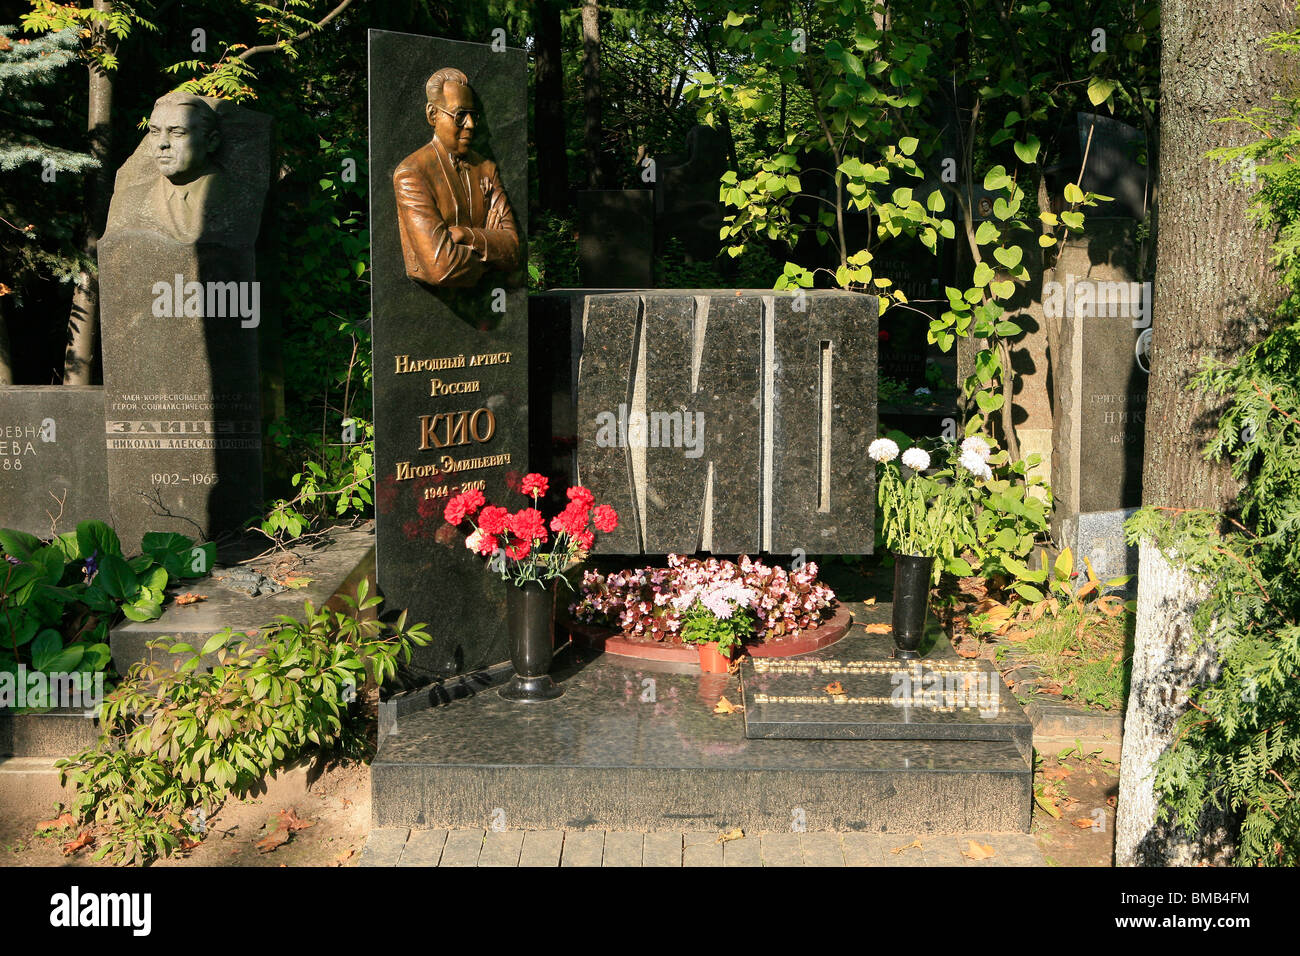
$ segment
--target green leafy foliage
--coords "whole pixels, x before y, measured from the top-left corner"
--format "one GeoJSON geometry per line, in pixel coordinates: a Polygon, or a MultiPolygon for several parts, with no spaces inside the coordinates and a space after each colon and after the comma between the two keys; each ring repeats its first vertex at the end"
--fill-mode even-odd
{"type": "Polygon", "coordinates": [[[161,615],[165,589],[171,579],[203,577],[216,557],[214,544],[199,546],[181,534],[145,534],[140,555],[126,560],[115,532],[103,522],[86,521],[48,543],[22,532],[0,528],[0,647],[0,672],[16,673],[19,666],[49,674],[67,673],[79,689],[109,664],[108,632],[119,612],[133,621],[153,621],[161,615]]]}
{"type": "Polygon", "coordinates": [[[380,599],[369,596],[364,581],[355,601],[346,598],[344,611],[318,610],[306,602],[302,620],[283,615],[256,637],[228,629],[212,636],[201,648],[165,638],[150,645],[171,656],[162,661],[137,662],[103,706],[100,743],[58,763],[62,780],[76,789],[71,809],[79,820],[98,829],[96,858],[139,865],[177,850],[184,840],[201,841],[203,833],[194,821],[213,815],[229,795],[243,793],[273,769],[313,749],[357,756],[365,750],[364,724],[354,717],[351,704],[367,680],[379,684],[394,675],[399,660],[409,660],[411,647],[425,645],[429,639],[422,624],[406,626],[405,613],[391,628],[370,617],[380,599]]]}

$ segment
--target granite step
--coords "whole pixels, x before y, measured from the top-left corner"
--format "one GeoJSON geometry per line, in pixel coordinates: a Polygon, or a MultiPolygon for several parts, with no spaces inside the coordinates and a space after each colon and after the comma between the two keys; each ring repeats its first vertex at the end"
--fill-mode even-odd
{"type": "Polygon", "coordinates": [[[372,766],[372,825],[377,828],[460,829],[695,831],[723,830],[904,833],[1028,832],[1032,801],[1032,759],[1015,740],[867,740],[747,739],[742,713],[714,714],[720,696],[739,704],[741,686],[734,675],[704,676],[664,665],[578,652],[556,672],[567,693],[547,704],[519,705],[503,701],[491,686],[482,686],[464,698],[401,717],[383,740],[372,766]]]}

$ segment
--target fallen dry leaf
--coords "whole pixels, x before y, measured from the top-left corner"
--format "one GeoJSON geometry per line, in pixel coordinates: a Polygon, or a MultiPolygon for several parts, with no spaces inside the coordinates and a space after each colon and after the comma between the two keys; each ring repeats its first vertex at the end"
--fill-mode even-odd
{"type": "Polygon", "coordinates": [[[1040,693],[1058,695],[1062,693],[1062,686],[1057,683],[1048,683],[1037,686],[1036,690],[1040,693]]]}
{"type": "Polygon", "coordinates": [[[271,852],[290,841],[291,833],[288,829],[277,824],[270,831],[267,836],[256,842],[255,847],[262,853],[271,852]]]}
{"type": "Polygon", "coordinates": [[[1055,819],[1060,819],[1061,815],[1061,811],[1049,798],[1036,794],[1035,801],[1041,809],[1042,809],[1055,819]]]}
{"type": "MultiPolygon", "coordinates": [[[[4,283],[0,283],[0,296],[8,295],[12,293],[12,289],[4,283]]],[[[9,49],[8,42],[9,41],[5,40],[5,45],[0,47],[0,51],[9,49]]]]}
{"type": "Polygon", "coordinates": [[[270,852],[289,842],[292,833],[296,831],[314,826],[314,821],[305,821],[298,817],[294,809],[287,809],[270,818],[267,824],[267,835],[254,844],[261,853],[270,852]]]}
{"type": "Polygon", "coordinates": [[[923,849],[921,841],[919,838],[909,844],[891,849],[890,853],[899,854],[906,850],[915,848],[919,850],[923,849]]]}
{"type": "Polygon", "coordinates": [[[93,838],[90,830],[84,830],[74,839],[64,844],[62,848],[62,853],[66,856],[72,855],[81,849],[93,843],[93,838]]]}
{"type": "Polygon", "coordinates": [[[201,841],[192,839],[186,836],[181,836],[179,842],[179,849],[183,852],[187,852],[196,848],[200,845],[201,841]]]}
{"type": "Polygon", "coordinates": [[[871,606],[875,605],[877,599],[873,595],[873,597],[867,599],[863,602],[864,606],[871,606]]]}
{"type": "Polygon", "coordinates": [[[1117,798],[1114,794],[1108,797],[1106,802],[1109,807],[1114,808],[1117,806],[1117,798]]]}
{"type": "Polygon", "coordinates": [[[1093,829],[1095,825],[1095,821],[1090,817],[1086,817],[1082,818],[1077,818],[1072,821],[1071,822],[1074,827],[1081,829],[1093,829]]]}
{"type": "Polygon", "coordinates": [[[996,855],[996,851],[991,845],[981,844],[973,840],[968,840],[968,850],[963,850],[962,855],[972,860],[978,861],[992,858],[996,855]]]}
{"type": "Polygon", "coordinates": [[[280,811],[279,816],[286,824],[290,830],[294,831],[309,828],[315,825],[315,821],[306,821],[298,817],[294,809],[289,809],[280,811]]]}
{"type": "Polygon", "coordinates": [[[304,588],[314,580],[309,577],[291,575],[283,578],[275,578],[276,582],[284,587],[293,588],[304,588]]]}
{"type": "Polygon", "coordinates": [[[55,819],[38,822],[36,825],[36,831],[43,831],[61,829],[66,827],[70,828],[75,826],[75,820],[71,813],[65,812],[55,819]]]}
{"type": "Polygon", "coordinates": [[[1042,775],[1046,780],[1053,781],[1057,781],[1067,778],[1072,772],[1072,768],[1064,767],[1054,767],[1043,771],[1042,775]]]}
{"type": "Polygon", "coordinates": [[[718,714],[731,714],[743,710],[743,705],[732,704],[723,694],[719,699],[714,708],[713,713],[718,714]]]}
{"type": "Polygon", "coordinates": [[[1015,643],[1019,643],[1028,640],[1032,635],[1031,631],[1020,629],[1012,629],[1004,632],[1002,636],[1009,641],[1015,643]]]}
{"type": "Polygon", "coordinates": [[[743,838],[744,834],[742,828],[737,828],[720,833],[714,843],[725,843],[743,838]]]}
{"type": "Polygon", "coordinates": [[[884,622],[875,622],[877,623],[865,624],[863,626],[866,632],[870,634],[887,634],[892,632],[892,625],[884,622]]]}
{"type": "Polygon", "coordinates": [[[186,593],[176,597],[174,602],[178,605],[187,605],[201,602],[206,600],[208,596],[192,593],[186,593]]]}
{"type": "Polygon", "coordinates": [[[963,640],[955,649],[957,654],[963,658],[970,659],[978,657],[980,652],[978,642],[972,642],[963,640]]]}
{"type": "Polygon", "coordinates": [[[338,855],[335,859],[336,865],[341,865],[353,856],[355,852],[355,848],[351,848],[338,855]]]}
{"type": "Polygon", "coordinates": [[[846,693],[840,681],[832,681],[823,688],[826,693],[833,696],[840,696],[846,693]]]}

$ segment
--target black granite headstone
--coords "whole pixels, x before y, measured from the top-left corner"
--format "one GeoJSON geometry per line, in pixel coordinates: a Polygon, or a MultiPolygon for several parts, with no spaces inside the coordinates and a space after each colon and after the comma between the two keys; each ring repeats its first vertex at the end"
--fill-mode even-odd
{"type": "Polygon", "coordinates": [[[647,288],[654,285],[654,193],[647,190],[582,190],[575,193],[577,217],[579,268],[582,283],[587,286],[613,288],[647,288]]]}
{"type": "Polygon", "coordinates": [[[656,248],[662,250],[664,241],[675,236],[688,254],[700,260],[713,260],[720,246],[719,232],[723,222],[723,207],[719,197],[720,179],[727,168],[726,144],[721,132],[705,125],[697,125],[687,133],[685,156],[669,154],[657,159],[655,179],[656,248]]]}
{"type": "Polygon", "coordinates": [[[0,386],[0,526],[44,537],[72,530],[80,520],[103,519],[108,515],[108,494],[103,436],[104,418],[104,390],[99,387],[55,386],[0,386]]]}
{"type": "Polygon", "coordinates": [[[602,542],[602,553],[794,553],[870,553],[873,541],[874,471],[865,452],[876,433],[875,371],[877,298],[832,290],[783,295],[757,290],[660,290],[587,297],[577,400],[579,476],[598,496],[632,518],[602,542]]]}
{"type": "Polygon", "coordinates": [[[153,136],[148,134],[118,173],[106,232],[99,244],[107,463],[110,512],[114,528],[128,548],[148,531],[177,532],[201,539],[239,528],[263,509],[258,339],[262,307],[253,251],[270,174],[270,118],[219,100],[206,99],[217,115],[220,137],[209,173],[185,187],[169,186],[156,159],[153,136]]]}
{"type": "Polygon", "coordinates": [[[490,501],[516,510],[528,501],[511,487],[528,469],[528,309],[523,279],[528,198],[526,72],[525,51],[373,30],[369,33],[371,222],[378,583],[389,607],[410,609],[410,620],[426,622],[434,642],[414,653],[413,670],[426,678],[456,674],[509,659],[503,582],[464,546],[464,536],[445,524],[442,513],[450,494],[479,487],[490,501]],[[444,156],[431,155],[433,130],[426,118],[426,80],[446,67],[466,75],[476,113],[468,165],[454,169],[444,156]],[[441,269],[421,273],[432,283],[408,277],[414,262],[398,229],[401,216],[412,248],[427,242],[423,255],[444,253],[442,227],[460,220],[475,229],[472,253],[455,252],[462,262],[446,275],[455,285],[439,284],[441,269]],[[478,217],[486,213],[489,227],[503,190],[519,239],[515,269],[490,268],[478,217]],[[395,192],[395,173],[407,169],[401,207],[395,192]],[[459,173],[465,184],[452,194],[450,180],[459,173]]]}
{"type": "Polygon", "coordinates": [[[1108,217],[1129,216],[1139,220],[1145,217],[1148,203],[1145,195],[1150,169],[1139,164],[1137,157],[1144,138],[1141,131],[1114,118],[1093,114],[1079,113],[1076,117],[1079,157],[1081,163],[1086,150],[1087,159],[1080,186],[1083,190],[1111,197],[1115,201],[1103,204],[1102,213],[1108,217]]]}

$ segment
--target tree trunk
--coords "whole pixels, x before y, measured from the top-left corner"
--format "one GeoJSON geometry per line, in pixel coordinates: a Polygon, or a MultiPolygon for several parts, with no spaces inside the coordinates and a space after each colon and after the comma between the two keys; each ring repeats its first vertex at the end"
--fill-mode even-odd
{"type": "MultiPolygon", "coordinates": [[[[1162,7],[1161,197],[1142,497],[1145,506],[1231,508],[1239,488],[1225,465],[1206,462],[1201,454],[1217,423],[1221,409],[1185,387],[1205,356],[1229,361],[1257,340],[1278,299],[1279,286],[1268,262],[1269,238],[1246,217],[1251,187],[1229,183],[1218,164],[1204,157],[1211,148],[1239,143],[1252,134],[1238,125],[1212,122],[1235,111],[1266,105],[1282,85],[1281,63],[1258,42],[1265,34],[1290,28],[1294,15],[1287,0],[1248,0],[1246,10],[1221,2],[1202,4],[1187,0],[1170,0],[1162,7]]],[[[1120,865],[1155,865],[1219,860],[1224,854],[1223,819],[1208,818],[1196,839],[1156,822],[1150,768],[1172,741],[1171,727],[1186,707],[1186,688],[1215,674],[1212,650],[1191,650],[1191,616],[1198,590],[1173,560],[1146,541],[1141,545],[1134,659],[1124,735],[1116,829],[1116,862],[1120,865]]]]}
{"type": "Polygon", "coordinates": [[[588,183],[593,189],[603,184],[601,156],[602,134],[600,75],[600,36],[598,0],[582,0],[581,17],[583,40],[583,66],[585,114],[584,137],[588,183]]]}
{"type": "Polygon", "coordinates": [[[14,384],[10,340],[8,331],[5,304],[0,296],[0,386],[14,384]]]}
{"type": "MultiPolygon", "coordinates": [[[[89,67],[88,125],[89,153],[100,163],[87,180],[87,199],[82,248],[85,263],[78,274],[69,319],[63,379],[65,385],[92,385],[99,331],[98,291],[96,275],[89,264],[96,260],[98,238],[103,232],[113,185],[113,171],[111,165],[111,124],[113,81],[111,74],[92,63],[89,67]]],[[[94,9],[106,14],[111,12],[112,0],[94,0],[94,9]]],[[[101,26],[95,26],[97,42],[109,43],[111,38],[101,26]]]]}
{"type": "Polygon", "coordinates": [[[569,206],[567,161],[564,112],[561,18],[559,0],[540,0],[535,30],[536,49],[535,74],[536,103],[535,110],[535,140],[537,147],[540,209],[544,212],[562,216],[569,206]]]}

